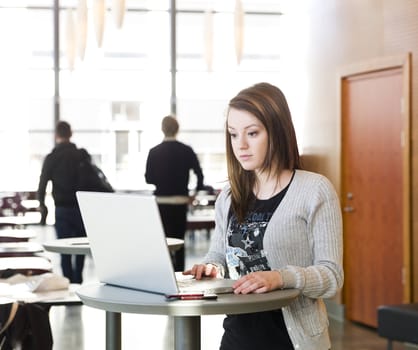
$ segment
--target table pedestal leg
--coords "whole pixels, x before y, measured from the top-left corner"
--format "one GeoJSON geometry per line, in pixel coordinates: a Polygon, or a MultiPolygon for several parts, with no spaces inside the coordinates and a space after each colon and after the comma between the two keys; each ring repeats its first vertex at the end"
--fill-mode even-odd
{"type": "Polygon", "coordinates": [[[121,350],[121,314],[114,312],[106,311],[106,350],[121,350]]]}
{"type": "Polygon", "coordinates": [[[174,316],[174,332],[175,350],[201,350],[201,320],[200,316],[174,316]]]}

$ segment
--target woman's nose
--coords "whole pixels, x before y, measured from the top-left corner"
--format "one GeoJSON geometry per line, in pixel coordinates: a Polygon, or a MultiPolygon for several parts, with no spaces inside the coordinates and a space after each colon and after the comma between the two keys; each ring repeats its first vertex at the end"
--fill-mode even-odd
{"type": "Polygon", "coordinates": [[[238,141],[238,145],[240,149],[245,149],[249,146],[248,145],[247,141],[245,137],[240,137],[238,141]]]}

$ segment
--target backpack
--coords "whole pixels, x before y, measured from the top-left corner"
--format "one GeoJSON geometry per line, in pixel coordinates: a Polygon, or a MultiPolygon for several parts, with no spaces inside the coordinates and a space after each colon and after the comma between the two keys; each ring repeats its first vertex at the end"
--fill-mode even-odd
{"type": "Polygon", "coordinates": [[[92,162],[90,154],[84,149],[79,149],[79,161],[77,169],[77,190],[83,191],[104,192],[114,192],[113,188],[107,179],[103,171],[92,162]]]}
{"type": "Polygon", "coordinates": [[[23,350],[53,350],[53,339],[49,317],[49,306],[36,303],[15,302],[3,303],[0,306],[0,350],[7,350],[19,349],[23,350]]]}

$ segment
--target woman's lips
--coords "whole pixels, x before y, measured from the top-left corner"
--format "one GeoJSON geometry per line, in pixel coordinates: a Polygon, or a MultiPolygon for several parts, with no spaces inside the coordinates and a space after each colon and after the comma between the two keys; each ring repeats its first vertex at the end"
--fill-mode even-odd
{"type": "Polygon", "coordinates": [[[251,156],[252,155],[240,155],[239,158],[240,160],[245,161],[249,160],[251,156]]]}

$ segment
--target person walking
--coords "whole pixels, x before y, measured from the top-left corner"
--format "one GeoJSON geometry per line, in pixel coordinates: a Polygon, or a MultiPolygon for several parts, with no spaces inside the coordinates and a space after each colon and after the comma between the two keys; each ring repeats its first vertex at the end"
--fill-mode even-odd
{"type": "MultiPolygon", "coordinates": [[[[46,188],[49,181],[52,181],[52,195],[55,206],[55,229],[58,238],[84,237],[86,234],[75,194],[77,189],[78,175],[78,168],[80,161],[80,154],[75,144],[71,142],[72,132],[70,124],[64,121],[57,122],[55,130],[55,139],[56,145],[51,152],[44,159],[37,192],[41,210],[45,211],[46,206],[45,204],[46,188]]],[[[71,283],[82,283],[82,275],[85,259],[84,255],[75,255],[61,254],[61,266],[63,275],[69,279],[71,283]]]]}
{"type": "MultiPolygon", "coordinates": [[[[155,189],[154,193],[156,197],[164,229],[166,236],[175,238],[184,239],[187,226],[187,218],[188,206],[190,201],[189,194],[189,176],[191,169],[197,177],[196,192],[204,188],[204,176],[197,156],[192,148],[176,139],[179,128],[178,120],[172,116],[167,116],[163,118],[161,126],[164,136],[163,142],[150,149],[147,159],[145,177],[147,183],[155,185],[155,189]]],[[[185,249],[183,247],[174,253],[173,260],[175,271],[183,271],[185,264],[185,249]]]]}

